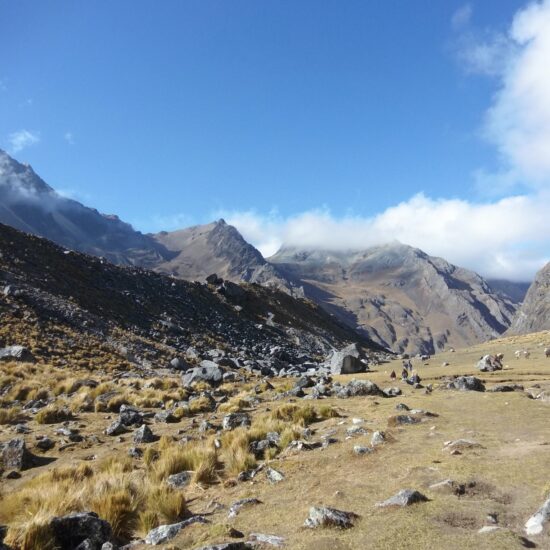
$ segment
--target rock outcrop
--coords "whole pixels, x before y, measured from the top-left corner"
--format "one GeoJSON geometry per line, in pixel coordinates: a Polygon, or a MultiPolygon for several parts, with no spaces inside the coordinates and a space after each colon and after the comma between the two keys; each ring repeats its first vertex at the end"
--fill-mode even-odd
{"type": "Polygon", "coordinates": [[[536,274],[535,279],[529,289],[522,305],[516,314],[508,331],[509,334],[524,334],[546,330],[550,330],[550,263],[548,263],[536,274]]]}

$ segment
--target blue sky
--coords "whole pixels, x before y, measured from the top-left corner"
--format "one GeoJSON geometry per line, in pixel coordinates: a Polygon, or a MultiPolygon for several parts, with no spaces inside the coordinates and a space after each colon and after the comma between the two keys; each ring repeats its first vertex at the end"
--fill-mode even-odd
{"type": "MultiPolygon", "coordinates": [[[[92,2],[0,0],[0,146],[31,165],[51,185],[106,213],[116,213],[145,232],[205,222],[222,213],[241,225],[246,236],[270,252],[283,237],[287,222],[313,212],[335,219],[370,219],[420,194],[428,201],[457,200],[483,205],[520,194],[541,193],[540,180],[518,172],[497,138],[487,138],[487,116],[506,77],[505,69],[493,68],[507,55],[506,38],[515,15],[527,6],[524,1],[488,0],[474,2],[414,0],[360,1],[142,1],[92,2]]],[[[538,253],[535,263],[542,261],[539,244],[538,253]]]]}

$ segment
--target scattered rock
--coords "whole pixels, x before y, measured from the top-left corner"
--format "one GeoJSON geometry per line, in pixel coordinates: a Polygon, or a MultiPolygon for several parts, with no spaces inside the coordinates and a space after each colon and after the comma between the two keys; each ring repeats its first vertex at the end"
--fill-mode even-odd
{"type": "Polygon", "coordinates": [[[71,514],[61,517],[55,517],[51,520],[50,524],[56,543],[56,547],[62,550],[73,550],[77,548],[89,550],[100,550],[103,544],[109,542],[112,536],[112,530],[110,524],[106,521],[102,519],[94,512],[84,512],[71,514]]]}
{"type": "Polygon", "coordinates": [[[489,389],[486,390],[489,392],[505,392],[524,391],[524,387],[522,385],[514,384],[498,384],[489,389]]]}
{"type": "Polygon", "coordinates": [[[255,498],[246,498],[237,501],[231,505],[228,515],[229,519],[237,516],[242,508],[251,506],[261,504],[261,501],[255,498]]]}
{"type": "Polygon", "coordinates": [[[481,380],[473,376],[460,376],[448,381],[446,385],[447,389],[453,389],[463,391],[476,391],[481,392],[485,391],[485,386],[481,380]]]}
{"type": "Polygon", "coordinates": [[[354,453],[358,455],[362,455],[369,454],[374,452],[373,448],[367,446],[355,445],[353,451],[354,449],[354,453]]]}
{"type": "Polygon", "coordinates": [[[166,525],[162,525],[149,531],[145,538],[145,543],[152,545],[157,545],[168,541],[175,537],[181,530],[190,525],[196,523],[200,523],[204,524],[208,522],[203,516],[197,515],[178,523],[166,525]]]}
{"type": "Polygon", "coordinates": [[[285,540],[283,537],[258,533],[251,533],[249,537],[251,542],[255,543],[266,544],[277,547],[281,547],[285,545],[285,540]]]}
{"type": "Polygon", "coordinates": [[[375,431],[372,435],[371,440],[371,444],[372,446],[376,446],[382,444],[386,442],[386,437],[385,432],[381,431],[375,431]]]}
{"type": "Polygon", "coordinates": [[[250,417],[248,413],[240,412],[235,413],[229,413],[223,417],[222,426],[223,430],[232,430],[238,427],[247,427],[251,425],[250,417]]]}
{"type": "Polygon", "coordinates": [[[409,489],[405,489],[400,491],[395,495],[384,501],[376,504],[377,507],[392,507],[394,506],[399,507],[408,506],[416,503],[428,501],[428,498],[419,492],[415,490],[409,489]]]}
{"type": "Polygon", "coordinates": [[[134,432],[133,439],[136,444],[150,443],[156,441],[156,437],[148,426],[144,424],[134,432]]]}
{"type": "Polygon", "coordinates": [[[347,512],[327,507],[311,507],[309,511],[309,516],[305,521],[304,526],[309,528],[326,527],[348,528],[352,527],[355,519],[359,516],[352,512],[347,512]]]}
{"type": "Polygon", "coordinates": [[[32,466],[33,462],[33,458],[29,451],[26,448],[25,442],[23,438],[14,438],[5,443],[1,447],[1,455],[3,468],[7,470],[9,469],[22,470],[26,469],[32,466]]]}
{"type": "Polygon", "coordinates": [[[542,533],[550,519],[550,496],[543,504],[536,513],[529,518],[525,525],[525,530],[526,534],[531,535],[537,535],[542,533]]]}
{"type": "Polygon", "coordinates": [[[0,362],[7,361],[25,362],[34,363],[36,362],[36,360],[31,352],[26,347],[18,345],[13,345],[0,349],[0,362]]]}
{"type": "Polygon", "coordinates": [[[336,396],[340,398],[346,398],[360,396],[374,396],[387,397],[374,382],[366,380],[356,380],[354,379],[344,386],[339,387],[336,392],[336,396]]]}
{"type": "Polygon", "coordinates": [[[105,434],[111,436],[115,436],[120,435],[126,432],[126,430],[125,425],[119,420],[121,419],[118,419],[114,421],[105,429],[105,434]]]}
{"type": "Polygon", "coordinates": [[[493,372],[498,370],[502,370],[503,368],[501,361],[499,357],[495,355],[484,355],[478,362],[476,366],[477,369],[482,372],[493,372]]]}
{"type": "Polygon", "coordinates": [[[201,362],[200,366],[189,370],[182,376],[182,383],[184,387],[189,387],[198,382],[204,382],[214,386],[219,385],[222,381],[225,370],[212,361],[206,360],[201,362]]]}
{"type": "Polygon", "coordinates": [[[270,483],[278,483],[284,480],[285,478],[284,474],[283,474],[279,471],[270,467],[269,466],[266,470],[266,476],[270,483]]]}
{"type": "Polygon", "coordinates": [[[449,441],[444,443],[443,450],[448,452],[457,454],[462,452],[466,450],[477,449],[481,449],[485,447],[475,441],[471,440],[463,439],[457,439],[459,440],[449,441]]]}
{"type": "Polygon", "coordinates": [[[160,411],[155,414],[154,417],[155,422],[162,423],[174,423],[178,422],[178,418],[175,416],[171,410],[167,410],[165,411],[160,411]]]}
{"type": "Polygon", "coordinates": [[[55,446],[55,442],[53,440],[46,436],[44,436],[37,441],[36,446],[39,449],[43,451],[47,451],[51,449],[55,446]]]}
{"type": "Polygon", "coordinates": [[[395,426],[413,424],[417,424],[421,422],[423,418],[419,415],[413,415],[409,414],[407,415],[403,414],[401,415],[395,415],[388,418],[388,426],[395,426]]]}
{"type": "Polygon", "coordinates": [[[183,471],[178,473],[171,475],[166,478],[166,483],[170,486],[174,488],[181,488],[187,486],[191,481],[194,472],[188,471],[183,471]]]}

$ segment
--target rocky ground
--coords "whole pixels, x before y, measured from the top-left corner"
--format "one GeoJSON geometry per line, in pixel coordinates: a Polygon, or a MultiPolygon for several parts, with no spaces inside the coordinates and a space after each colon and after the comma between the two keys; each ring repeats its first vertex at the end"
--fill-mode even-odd
{"type": "MultiPolygon", "coordinates": [[[[220,379],[201,370],[158,371],[156,377],[125,375],[74,366],[70,370],[41,362],[29,363],[25,353],[0,363],[2,462],[0,517],[6,544],[13,548],[74,548],[87,538],[86,548],[106,548],[128,545],[133,548],[250,548],[334,549],[499,548],[550,548],[548,497],[550,361],[543,351],[550,343],[550,332],[504,339],[411,362],[420,384],[390,380],[391,371],[401,374],[400,358],[370,366],[371,372],[347,375],[322,375],[267,378],[246,369],[223,367],[233,375],[220,379]],[[480,368],[491,364],[494,372],[481,372],[477,367],[480,357],[504,353],[503,361],[481,361],[480,368]],[[76,511],[97,513],[73,516],[76,511]]],[[[212,357],[219,369],[222,357],[212,357]]]]}

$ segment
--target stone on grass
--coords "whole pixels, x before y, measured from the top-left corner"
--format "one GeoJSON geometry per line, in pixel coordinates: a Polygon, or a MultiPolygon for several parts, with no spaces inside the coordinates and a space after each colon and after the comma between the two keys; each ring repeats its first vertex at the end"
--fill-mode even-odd
{"type": "Polygon", "coordinates": [[[446,389],[453,389],[463,391],[472,391],[485,392],[485,386],[481,380],[473,376],[459,376],[447,382],[446,389]]]}
{"type": "Polygon", "coordinates": [[[192,478],[193,472],[191,471],[183,471],[178,473],[170,475],[166,479],[166,483],[170,486],[174,488],[180,488],[189,485],[192,478]]]}
{"type": "Polygon", "coordinates": [[[402,507],[411,505],[416,503],[429,501],[426,496],[415,490],[409,489],[405,489],[400,491],[395,495],[391,497],[384,501],[380,502],[375,505],[378,507],[402,507]]]}
{"type": "Polygon", "coordinates": [[[251,542],[254,543],[266,544],[277,547],[282,547],[285,543],[285,539],[282,537],[274,535],[270,535],[259,533],[251,533],[249,537],[251,542]]]}
{"type": "Polygon", "coordinates": [[[30,351],[26,347],[18,345],[13,345],[0,349],[0,362],[7,361],[25,362],[34,363],[36,362],[36,360],[30,351]]]}
{"type": "Polygon", "coordinates": [[[200,366],[186,371],[182,378],[182,383],[184,387],[189,387],[198,382],[204,382],[214,386],[219,385],[222,381],[225,370],[212,361],[206,360],[201,362],[200,366]]]}
{"type": "Polygon", "coordinates": [[[155,441],[156,438],[152,431],[148,426],[144,424],[134,432],[133,439],[136,444],[150,443],[155,441]]]}
{"type": "Polygon", "coordinates": [[[246,498],[237,501],[231,505],[228,515],[229,519],[237,516],[242,508],[251,506],[261,504],[261,501],[256,498],[246,498]]]}
{"type": "Polygon", "coordinates": [[[529,518],[525,525],[525,530],[528,535],[537,535],[542,533],[550,519],[550,496],[543,504],[536,513],[529,518]]]}
{"type": "Polygon", "coordinates": [[[371,441],[371,445],[374,446],[382,444],[386,442],[386,437],[385,432],[381,431],[376,431],[372,434],[371,441]]]}
{"type": "Polygon", "coordinates": [[[124,424],[119,420],[121,419],[118,419],[114,421],[105,429],[105,434],[111,436],[121,435],[121,434],[125,433],[126,429],[124,424]]]}
{"type": "Polygon", "coordinates": [[[266,470],[266,476],[270,483],[278,483],[284,480],[285,478],[284,474],[283,474],[279,471],[273,468],[269,467],[266,470]]]}
{"type": "Polygon", "coordinates": [[[112,529],[109,523],[101,518],[94,512],[84,512],[82,513],[75,513],[60,517],[55,517],[51,520],[50,525],[55,541],[55,546],[61,550],[73,550],[77,548],[84,548],[92,550],[100,550],[103,544],[110,541],[112,534],[112,529]]]}
{"type": "Polygon", "coordinates": [[[363,455],[372,453],[375,450],[372,448],[367,446],[355,445],[354,448],[354,453],[358,455],[363,455]]]}
{"type": "Polygon", "coordinates": [[[152,545],[157,545],[165,543],[173,538],[183,529],[189,525],[196,523],[200,523],[204,524],[208,522],[203,516],[197,515],[178,523],[166,525],[162,525],[149,531],[145,538],[145,543],[152,545]]]}
{"type": "Polygon", "coordinates": [[[311,507],[309,511],[309,516],[305,521],[304,526],[309,528],[326,527],[348,528],[352,527],[355,519],[359,516],[352,512],[348,512],[326,507],[311,507]]]}
{"type": "Polygon", "coordinates": [[[23,438],[14,438],[0,446],[1,452],[1,464],[5,470],[11,469],[20,470],[26,469],[32,466],[33,458],[29,451],[26,448],[25,442],[23,438]]]}
{"type": "Polygon", "coordinates": [[[223,419],[222,426],[223,430],[232,430],[239,427],[247,427],[251,425],[250,417],[248,413],[240,412],[235,413],[230,413],[224,416],[223,419]]]}

